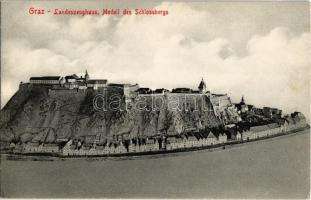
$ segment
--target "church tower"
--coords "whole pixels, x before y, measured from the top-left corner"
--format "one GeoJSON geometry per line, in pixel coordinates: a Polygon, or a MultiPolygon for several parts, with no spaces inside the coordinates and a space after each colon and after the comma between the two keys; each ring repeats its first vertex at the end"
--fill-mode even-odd
{"type": "Polygon", "coordinates": [[[89,75],[86,69],[84,80],[85,78],[86,83],[90,78],[89,75]]]}
{"type": "Polygon", "coordinates": [[[242,95],[241,102],[240,103],[241,105],[245,105],[244,95],[242,95]]]}
{"type": "Polygon", "coordinates": [[[207,90],[206,85],[203,79],[203,77],[198,87],[200,93],[206,93],[207,90]]]}

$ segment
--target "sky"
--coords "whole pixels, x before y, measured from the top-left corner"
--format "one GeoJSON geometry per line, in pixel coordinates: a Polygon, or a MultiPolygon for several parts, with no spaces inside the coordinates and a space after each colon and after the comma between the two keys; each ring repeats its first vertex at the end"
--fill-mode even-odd
{"type": "Polygon", "coordinates": [[[179,1],[171,2],[139,1],[134,1],[77,1],[73,2],[67,1],[3,1],[1,7],[1,107],[7,102],[18,89],[19,81],[28,82],[30,76],[83,74],[87,68],[91,78],[104,78],[113,83],[139,83],[140,87],[161,88],[188,87],[196,89],[203,76],[208,88],[212,93],[227,93],[235,103],[244,95],[245,101],[258,107],[267,106],[277,107],[285,112],[301,111],[310,119],[310,64],[309,57],[310,53],[309,6],[308,2],[245,2],[229,2],[179,1]],[[28,15],[29,7],[41,9],[81,9],[126,8],[130,9],[141,8],[168,10],[169,16],[76,16],[28,15]]]}

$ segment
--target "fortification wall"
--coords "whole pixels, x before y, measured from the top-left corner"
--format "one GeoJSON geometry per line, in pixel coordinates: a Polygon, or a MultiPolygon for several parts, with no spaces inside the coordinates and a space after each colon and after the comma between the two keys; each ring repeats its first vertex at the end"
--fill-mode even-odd
{"type": "Polygon", "coordinates": [[[223,108],[228,107],[231,103],[230,97],[227,96],[229,95],[222,95],[220,96],[213,96],[211,97],[211,101],[214,106],[218,106],[219,108],[223,108]]]}
{"type": "Polygon", "coordinates": [[[179,111],[184,110],[199,110],[208,111],[212,110],[212,105],[209,100],[209,99],[206,95],[202,94],[197,94],[177,93],[168,93],[164,94],[150,94],[138,95],[135,99],[134,104],[138,105],[138,107],[140,107],[145,104],[145,106],[160,109],[165,107],[172,111],[175,110],[179,111]]]}
{"type": "Polygon", "coordinates": [[[167,97],[168,103],[168,107],[169,109],[173,109],[177,108],[180,110],[189,110],[193,111],[197,110],[208,111],[212,110],[212,107],[209,99],[206,95],[202,94],[189,94],[185,93],[185,94],[174,93],[170,93],[167,97]],[[178,104],[178,108],[177,106],[178,104]]]}
{"type": "Polygon", "coordinates": [[[67,89],[61,90],[54,90],[50,89],[48,92],[49,97],[54,98],[65,98],[70,96],[81,97],[85,96],[87,92],[86,90],[79,90],[75,89],[69,90],[70,89],[66,90],[67,89]]]}

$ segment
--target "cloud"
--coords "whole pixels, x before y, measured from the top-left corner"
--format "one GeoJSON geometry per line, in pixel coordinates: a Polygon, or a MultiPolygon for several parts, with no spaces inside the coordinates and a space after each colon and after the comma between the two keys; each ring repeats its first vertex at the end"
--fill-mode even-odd
{"type": "MultiPolygon", "coordinates": [[[[114,17],[74,17],[61,20],[55,18],[27,18],[24,24],[19,25],[28,33],[21,39],[15,36],[6,40],[4,44],[2,75],[2,105],[11,97],[18,87],[19,81],[27,81],[30,76],[38,75],[59,74],[63,75],[82,72],[87,68],[92,76],[98,78],[108,78],[110,82],[123,82],[138,83],[143,86],[155,88],[160,87],[172,88],[177,87],[189,87],[196,88],[202,76],[206,79],[209,89],[213,92],[228,93],[236,102],[243,93],[248,103],[260,106],[269,105],[280,108],[288,112],[299,110],[309,117],[309,45],[310,33],[294,34],[290,29],[283,27],[275,27],[265,34],[254,33],[244,46],[246,55],[238,55],[234,47],[236,43],[229,37],[217,37],[217,32],[219,28],[217,16],[205,10],[195,9],[184,3],[163,3],[155,8],[169,10],[169,15],[165,17],[155,16],[126,16],[118,18],[114,17]],[[43,25],[44,29],[34,32],[29,29],[43,25]],[[32,22],[39,20],[37,24],[32,22]]],[[[236,31],[242,31],[237,26],[236,31]]],[[[222,25],[219,30],[223,30],[222,25]]]]}

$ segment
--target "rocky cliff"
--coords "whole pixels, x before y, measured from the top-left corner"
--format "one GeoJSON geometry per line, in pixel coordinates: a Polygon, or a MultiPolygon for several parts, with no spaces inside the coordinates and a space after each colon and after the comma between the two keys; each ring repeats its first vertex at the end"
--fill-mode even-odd
{"type": "Polygon", "coordinates": [[[53,90],[47,86],[28,84],[22,84],[19,89],[1,111],[0,129],[1,133],[1,141],[19,141],[23,142],[32,141],[51,142],[61,138],[76,138],[87,135],[100,135],[102,139],[110,138],[114,135],[128,134],[132,136],[149,136],[159,134],[168,134],[170,135],[179,134],[190,129],[202,129],[222,125],[223,122],[214,114],[212,105],[208,97],[200,95],[184,96],[186,95],[172,95],[138,96],[125,100],[122,89],[116,88],[109,88],[105,91],[88,89],[84,90],[53,90]],[[99,96],[104,98],[97,98],[97,107],[103,108],[100,104],[110,105],[105,110],[101,109],[94,109],[94,99],[99,96]]]}

